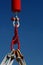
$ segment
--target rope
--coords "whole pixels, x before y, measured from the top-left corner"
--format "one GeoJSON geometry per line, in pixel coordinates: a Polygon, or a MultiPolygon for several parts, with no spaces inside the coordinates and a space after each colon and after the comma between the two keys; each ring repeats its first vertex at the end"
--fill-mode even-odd
{"type": "Polygon", "coordinates": [[[21,58],[20,55],[19,52],[20,54],[21,52],[20,51],[18,52],[18,50],[12,50],[10,54],[9,52],[8,56],[7,54],[4,59],[0,65],[12,65],[14,61],[15,58],[16,60],[17,61],[19,65],[26,65],[25,61],[23,61],[25,60],[21,58]],[[18,55],[19,54],[19,56],[17,57],[16,58],[16,52],[17,54],[18,55]],[[14,57],[13,59],[11,58],[14,57]],[[11,61],[11,59],[12,59],[12,60],[11,61]]]}

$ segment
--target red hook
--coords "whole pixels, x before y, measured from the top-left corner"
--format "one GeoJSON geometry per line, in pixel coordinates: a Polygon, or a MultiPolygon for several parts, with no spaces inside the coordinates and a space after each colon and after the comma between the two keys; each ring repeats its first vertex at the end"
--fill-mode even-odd
{"type": "Polygon", "coordinates": [[[12,39],[11,46],[11,51],[16,43],[18,46],[19,51],[20,49],[20,43],[18,35],[18,29],[16,24],[14,34],[15,34],[12,39]]]}

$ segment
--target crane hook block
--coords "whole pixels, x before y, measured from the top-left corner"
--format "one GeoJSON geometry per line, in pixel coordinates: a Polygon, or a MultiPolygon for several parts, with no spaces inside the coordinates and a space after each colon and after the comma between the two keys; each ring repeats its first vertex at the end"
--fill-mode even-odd
{"type": "Polygon", "coordinates": [[[21,10],[21,0],[12,0],[12,12],[20,12],[21,10]]]}

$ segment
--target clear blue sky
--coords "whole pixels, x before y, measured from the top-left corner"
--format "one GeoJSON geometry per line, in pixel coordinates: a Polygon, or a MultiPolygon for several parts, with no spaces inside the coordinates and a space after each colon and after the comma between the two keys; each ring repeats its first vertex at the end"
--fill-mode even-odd
{"type": "MultiPolygon", "coordinates": [[[[20,23],[21,25],[19,29],[19,34],[21,45],[21,51],[25,58],[27,65],[43,65],[43,0],[22,0],[22,10],[20,14],[19,15],[20,19],[21,19],[20,23]]],[[[10,52],[10,43],[12,39],[13,35],[13,28],[12,23],[10,19],[13,15],[14,17],[14,15],[11,11],[11,0],[0,0],[0,64],[2,60],[7,53],[10,52]]],[[[16,62],[16,60],[13,65],[16,64],[14,65],[18,65],[16,62]]]]}

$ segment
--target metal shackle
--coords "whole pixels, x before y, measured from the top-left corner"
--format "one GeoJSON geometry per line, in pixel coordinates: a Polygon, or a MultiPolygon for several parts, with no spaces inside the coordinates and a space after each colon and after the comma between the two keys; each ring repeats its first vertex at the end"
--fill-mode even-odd
{"type": "Polygon", "coordinates": [[[16,21],[13,21],[13,26],[15,27],[17,24],[17,29],[20,25],[19,21],[18,20],[16,25],[16,21]]]}

